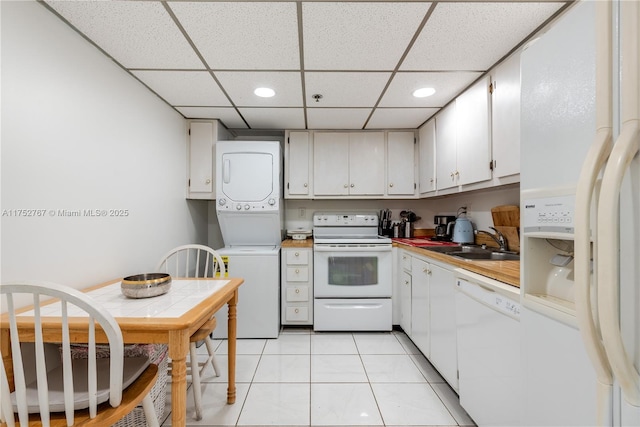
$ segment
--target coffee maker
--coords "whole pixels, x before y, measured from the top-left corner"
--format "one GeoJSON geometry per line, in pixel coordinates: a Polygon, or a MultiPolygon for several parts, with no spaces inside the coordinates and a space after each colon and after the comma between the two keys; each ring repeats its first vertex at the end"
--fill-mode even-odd
{"type": "Polygon", "coordinates": [[[451,241],[452,237],[453,227],[455,223],[456,217],[451,215],[434,215],[435,231],[435,235],[430,239],[437,241],[451,241]]]}

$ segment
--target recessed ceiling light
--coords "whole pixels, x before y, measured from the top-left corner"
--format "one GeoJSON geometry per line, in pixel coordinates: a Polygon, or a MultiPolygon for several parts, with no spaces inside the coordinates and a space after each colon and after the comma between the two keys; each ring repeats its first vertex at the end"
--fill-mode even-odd
{"type": "Polygon", "coordinates": [[[421,88],[416,90],[413,92],[413,96],[419,98],[427,97],[433,95],[435,92],[435,88],[426,87],[425,88],[421,88]]]}
{"type": "Polygon", "coordinates": [[[275,95],[275,91],[270,88],[262,87],[254,90],[254,94],[260,97],[266,97],[264,98],[272,97],[275,95]]]}

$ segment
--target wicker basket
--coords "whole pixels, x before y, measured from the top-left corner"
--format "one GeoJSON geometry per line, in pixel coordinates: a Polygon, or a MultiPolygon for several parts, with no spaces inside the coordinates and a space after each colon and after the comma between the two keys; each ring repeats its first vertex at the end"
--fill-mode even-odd
{"type": "MultiPolygon", "coordinates": [[[[166,394],[166,387],[168,380],[168,346],[164,344],[136,344],[124,346],[124,357],[147,356],[152,364],[158,365],[158,377],[156,382],[150,391],[159,424],[162,424],[164,414],[166,394]]],[[[113,425],[117,427],[139,427],[147,425],[146,419],[142,405],[138,405],[132,412],[113,425]]],[[[85,344],[76,344],[71,346],[71,353],[73,358],[86,358],[88,350],[85,344]]],[[[108,345],[98,345],[96,350],[98,358],[109,357],[109,349],[108,345]]]]}
{"type": "MultiPolygon", "coordinates": [[[[158,379],[150,391],[159,425],[162,424],[165,409],[166,389],[168,378],[168,347],[165,345],[137,345],[137,350],[143,350],[143,354],[148,354],[151,363],[158,365],[158,379]]],[[[142,405],[138,405],[134,410],[115,424],[116,427],[134,427],[147,426],[146,419],[142,405]]],[[[125,356],[131,356],[132,354],[126,352],[125,356]]]]}

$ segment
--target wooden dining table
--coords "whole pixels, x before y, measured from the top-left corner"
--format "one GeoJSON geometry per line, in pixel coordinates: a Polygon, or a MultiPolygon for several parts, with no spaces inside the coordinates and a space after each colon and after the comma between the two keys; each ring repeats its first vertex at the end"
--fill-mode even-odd
{"type": "MultiPolygon", "coordinates": [[[[171,426],[186,426],[187,370],[186,363],[190,347],[190,337],[224,305],[228,305],[228,377],[227,404],[234,404],[236,396],[235,373],[238,289],[244,280],[240,278],[208,279],[187,279],[173,278],[169,292],[156,297],[133,299],[122,295],[120,278],[81,290],[93,297],[111,313],[120,326],[125,344],[142,343],[168,344],[168,354],[172,361],[171,380],[171,426]]],[[[60,303],[55,300],[49,300],[40,304],[45,342],[60,342],[60,303]]],[[[13,373],[8,330],[8,317],[4,313],[0,318],[0,347],[8,374],[13,373]]],[[[26,341],[33,340],[34,319],[32,315],[34,307],[26,307],[19,310],[18,325],[21,337],[26,341]]],[[[87,315],[74,317],[70,310],[70,333],[72,342],[87,342],[87,315]]],[[[106,343],[106,336],[96,331],[96,341],[106,343]]]]}

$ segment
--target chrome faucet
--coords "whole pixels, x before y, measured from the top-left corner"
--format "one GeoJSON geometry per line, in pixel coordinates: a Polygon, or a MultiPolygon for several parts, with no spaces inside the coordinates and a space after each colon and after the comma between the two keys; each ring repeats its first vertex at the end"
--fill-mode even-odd
{"type": "Polygon", "coordinates": [[[495,231],[498,237],[497,237],[493,234],[487,231],[481,230],[474,230],[474,234],[483,233],[488,235],[489,236],[499,245],[500,251],[506,251],[507,249],[507,243],[506,239],[502,233],[500,231],[493,227],[488,227],[491,229],[495,231]]]}

